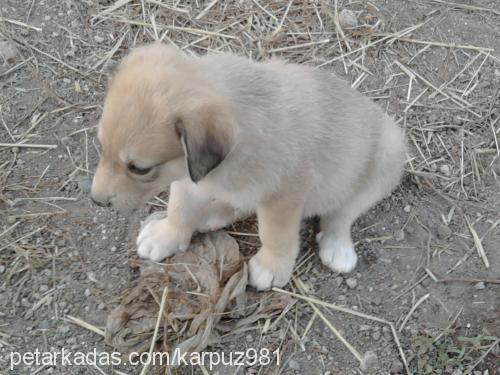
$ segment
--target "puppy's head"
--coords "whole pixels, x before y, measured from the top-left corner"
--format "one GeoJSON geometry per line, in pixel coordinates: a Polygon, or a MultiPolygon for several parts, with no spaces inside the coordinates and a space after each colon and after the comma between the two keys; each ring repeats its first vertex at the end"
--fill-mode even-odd
{"type": "Polygon", "coordinates": [[[233,145],[236,127],[230,104],[210,90],[200,77],[195,61],[190,60],[172,48],[157,43],[135,49],[120,65],[110,84],[105,101],[103,113],[98,126],[98,137],[102,147],[101,157],[94,177],[91,195],[94,202],[103,206],[112,206],[122,211],[136,208],[157,194],[167,189],[171,182],[189,175],[194,182],[198,182],[221,163],[233,145]]]}

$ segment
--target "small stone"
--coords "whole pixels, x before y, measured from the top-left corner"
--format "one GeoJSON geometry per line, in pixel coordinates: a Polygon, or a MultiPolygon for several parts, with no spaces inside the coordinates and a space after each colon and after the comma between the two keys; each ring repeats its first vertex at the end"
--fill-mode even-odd
{"type": "Polygon", "coordinates": [[[39,287],[40,292],[45,292],[49,290],[49,287],[47,285],[43,284],[39,287]]]}
{"type": "Polygon", "coordinates": [[[437,114],[433,113],[431,114],[430,114],[428,119],[430,124],[435,123],[437,122],[439,118],[437,114]]]}
{"type": "Polygon", "coordinates": [[[372,336],[375,341],[378,341],[380,339],[381,335],[380,331],[375,331],[372,336]]]}
{"type": "Polygon", "coordinates": [[[371,330],[371,326],[364,324],[362,324],[359,328],[360,331],[362,332],[371,330]]]}
{"type": "Polygon", "coordinates": [[[17,49],[14,44],[8,41],[0,41],[0,57],[2,64],[7,65],[7,64],[11,65],[15,63],[16,62],[17,52],[18,54],[17,49]]]}
{"type": "Polygon", "coordinates": [[[341,276],[337,276],[334,280],[335,283],[337,287],[340,287],[343,281],[343,277],[341,276]]]}
{"type": "Polygon", "coordinates": [[[346,280],[346,284],[347,284],[349,288],[353,289],[356,288],[357,284],[357,280],[354,278],[349,278],[346,280]]]}
{"type": "Polygon", "coordinates": [[[404,366],[401,361],[397,360],[394,360],[391,365],[390,369],[390,373],[393,374],[398,374],[403,373],[404,367],[404,366]]]}
{"type": "Polygon", "coordinates": [[[102,303],[101,303],[98,305],[98,309],[101,310],[105,310],[106,306],[106,304],[102,303]]]}
{"type": "Polygon", "coordinates": [[[22,306],[27,308],[32,306],[30,305],[32,304],[30,304],[28,299],[26,298],[22,298],[21,300],[21,304],[22,306]]]}
{"type": "Polygon", "coordinates": [[[449,165],[447,164],[441,164],[439,168],[440,172],[444,175],[448,177],[451,175],[451,170],[449,165]]]}
{"type": "Polygon", "coordinates": [[[292,359],[288,362],[289,369],[290,367],[293,370],[300,371],[301,368],[299,363],[296,360],[292,359]]]}
{"type": "Polygon", "coordinates": [[[5,266],[4,265],[0,265],[0,274],[4,273],[5,271],[5,266]]]}
{"type": "Polygon", "coordinates": [[[441,239],[447,239],[451,236],[452,232],[450,228],[447,225],[443,224],[439,224],[437,228],[438,237],[441,239]]]}
{"type": "Polygon", "coordinates": [[[360,367],[362,371],[370,372],[375,369],[378,365],[378,358],[376,354],[372,351],[367,351],[364,357],[360,367]]]}
{"type": "Polygon", "coordinates": [[[356,15],[353,11],[346,9],[344,9],[339,12],[338,19],[339,17],[339,23],[342,28],[353,28],[357,26],[358,26],[358,21],[356,15]]]}
{"type": "Polygon", "coordinates": [[[397,232],[396,230],[395,237],[396,241],[403,241],[405,237],[404,231],[402,230],[398,230],[397,232]]]}
{"type": "Polygon", "coordinates": [[[101,36],[97,35],[94,37],[94,41],[97,43],[103,43],[105,39],[101,36]]]}
{"type": "Polygon", "coordinates": [[[247,335],[246,337],[246,341],[249,342],[249,343],[254,341],[254,340],[252,336],[253,335],[247,335]]]}
{"type": "Polygon", "coordinates": [[[45,329],[45,330],[49,328],[49,322],[45,319],[46,320],[42,320],[40,323],[40,329],[45,329]]]}
{"type": "Polygon", "coordinates": [[[481,281],[482,282],[479,282],[474,285],[475,289],[480,290],[482,290],[486,288],[486,287],[485,283],[481,281]]]}
{"type": "Polygon", "coordinates": [[[7,223],[12,225],[13,224],[16,222],[16,217],[14,216],[8,216],[7,219],[7,223]]]}
{"type": "Polygon", "coordinates": [[[411,211],[411,207],[410,205],[406,205],[404,208],[404,212],[409,213],[411,211]]]}
{"type": "Polygon", "coordinates": [[[86,290],[85,288],[84,295],[87,297],[89,297],[91,294],[90,290],[87,288],[86,290]]]}
{"type": "Polygon", "coordinates": [[[83,176],[77,179],[79,190],[83,193],[89,193],[91,190],[92,184],[92,180],[87,176],[83,176]]]}

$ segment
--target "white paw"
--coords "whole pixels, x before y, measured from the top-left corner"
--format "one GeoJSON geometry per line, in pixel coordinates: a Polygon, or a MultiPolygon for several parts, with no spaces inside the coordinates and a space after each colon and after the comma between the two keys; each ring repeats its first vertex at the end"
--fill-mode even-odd
{"type": "Polygon", "coordinates": [[[144,226],[140,232],[136,242],[138,247],[138,256],[158,262],[176,253],[176,252],[186,250],[189,245],[191,233],[185,234],[176,228],[172,227],[167,218],[162,220],[153,220],[144,226]]]}
{"type": "Polygon", "coordinates": [[[319,255],[323,263],[324,264],[334,271],[342,273],[349,273],[354,269],[357,262],[357,258],[352,241],[349,239],[338,239],[327,236],[321,233],[317,236],[320,249],[319,255]]]}
{"type": "Polygon", "coordinates": [[[290,260],[280,259],[273,260],[265,250],[261,249],[258,253],[249,260],[249,284],[260,291],[269,289],[274,286],[279,287],[285,286],[291,278],[295,259],[294,258],[290,264],[290,260]]]}

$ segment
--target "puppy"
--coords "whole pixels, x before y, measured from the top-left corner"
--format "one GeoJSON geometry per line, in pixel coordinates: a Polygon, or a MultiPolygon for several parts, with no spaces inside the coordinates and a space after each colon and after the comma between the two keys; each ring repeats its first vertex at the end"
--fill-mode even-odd
{"type": "Polygon", "coordinates": [[[141,257],[159,261],[187,248],[194,232],[216,230],[256,211],[262,247],[249,262],[250,284],[259,290],[285,285],[290,279],[299,249],[299,229],[302,218],[320,215],[321,231],[317,237],[321,261],[333,270],[347,274],[355,267],[357,258],[351,237],[351,225],[356,218],[392,191],[400,181],[406,154],[403,133],[379,107],[330,73],[277,60],[259,63],[230,54],[210,55],[198,58],[187,57],[172,47],[156,43],[135,49],[123,60],[110,84],[98,130],[98,136],[103,149],[92,187],[92,199],[101,206],[112,206],[118,209],[133,209],[170,186],[167,218],[150,223],[142,229],[137,239],[138,253],[141,257]]]}

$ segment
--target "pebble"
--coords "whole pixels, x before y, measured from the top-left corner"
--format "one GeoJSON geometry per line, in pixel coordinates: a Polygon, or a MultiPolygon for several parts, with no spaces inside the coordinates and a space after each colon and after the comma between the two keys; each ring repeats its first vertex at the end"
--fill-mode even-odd
{"type": "Polygon", "coordinates": [[[357,280],[354,278],[350,278],[346,279],[346,284],[347,284],[349,288],[353,289],[356,288],[357,284],[357,280]]]}
{"type": "Polygon", "coordinates": [[[5,271],[5,266],[4,265],[0,265],[0,274],[4,273],[5,271]]]}
{"type": "Polygon", "coordinates": [[[254,340],[252,336],[253,335],[247,335],[246,337],[246,341],[249,342],[249,343],[254,341],[254,340]]]}
{"type": "Polygon", "coordinates": [[[300,365],[296,360],[292,359],[288,362],[288,366],[292,369],[298,371],[299,371],[301,367],[300,366],[300,365]]]}
{"type": "Polygon", "coordinates": [[[438,115],[434,113],[433,113],[429,116],[428,121],[429,119],[429,123],[434,123],[438,121],[439,119],[438,115]]]}
{"type": "Polygon", "coordinates": [[[97,35],[94,37],[94,41],[97,43],[103,43],[105,41],[104,37],[97,35]]]}
{"type": "Polygon", "coordinates": [[[87,297],[89,297],[91,294],[90,290],[87,288],[86,290],[85,288],[84,295],[87,297]]]}
{"type": "Polygon", "coordinates": [[[7,219],[7,223],[9,224],[13,224],[17,221],[15,216],[8,216],[7,219]]]}
{"type": "Polygon", "coordinates": [[[449,165],[447,164],[441,164],[439,168],[440,172],[447,177],[451,175],[451,170],[449,165]]]}
{"type": "Polygon", "coordinates": [[[14,64],[16,61],[17,51],[17,47],[16,49],[15,45],[8,41],[0,41],[0,57],[2,61],[3,64],[14,64]]]}
{"type": "Polygon", "coordinates": [[[409,213],[411,211],[411,207],[410,205],[406,205],[404,208],[404,212],[409,213]]]}
{"type": "Polygon", "coordinates": [[[379,305],[382,303],[382,298],[380,296],[376,296],[372,298],[372,302],[373,304],[378,306],[379,305]]]}
{"type": "Polygon", "coordinates": [[[79,190],[83,193],[89,193],[91,190],[92,185],[92,181],[90,177],[86,176],[82,176],[77,180],[78,182],[78,186],[79,190]]]}
{"type": "Polygon", "coordinates": [[[440,224],[437,229],[438,237],[441,239],[447,239],[451,236],[452,232],[450,228],[446,225],[444,224],[440,224]]]}
{"type": "Polygon", "coordinates": [[[362,371],[371,372],[370,370],[374,370],[378,365],[378,358],[376,354],[372,351],[367,351],[363,359],[361,366],[360,366],[362,371]]]}
{"type": "Polygon", "coordinates": [[[356,16],[354,12],[350,10],[346,9],[342,9],[344,10],[340,11],[338,17],[340,26],[344,28],[352,28],[358,26],[358,21],[356,16]]]}
{"type": "Polygon", "coordinates": [[[340,287],[343,281],[343,277],[339,276],[337,276],[334,280],[335,283],[337,287],[340,287]]]}
{"type": "Polygon", "coordinates": [[[396,241],[403,241],[405,237],[405,234],[403,230],[398,230],[397,232],[396,230],[395,237],[396,241]]]}
{"type": "Polygon", "coordinates": [[[404,366],[402,362],[398,360],[394,360],[391,365],[390,369],[390,373],[393,374],[398,374],[403,373],[404,366]]]}
{"type": "Polygon", "coordinates": [[[45,292],[49,290],[49,287],[47,285],[43,284],[39,287],[40,292],[45,292]]]}
{"type": "Polygon", "coordinates": [[[375,341],[378,341],[380,339],[381,335],[380,331],[375,331],[372,336],[375,341]]]}
{"type": "Polygon", "coordinates": [[[474,285],[475,289],[480,290],[482,290],[486,288],[486,286],[484,282],[479,282],[474,285]]]}

